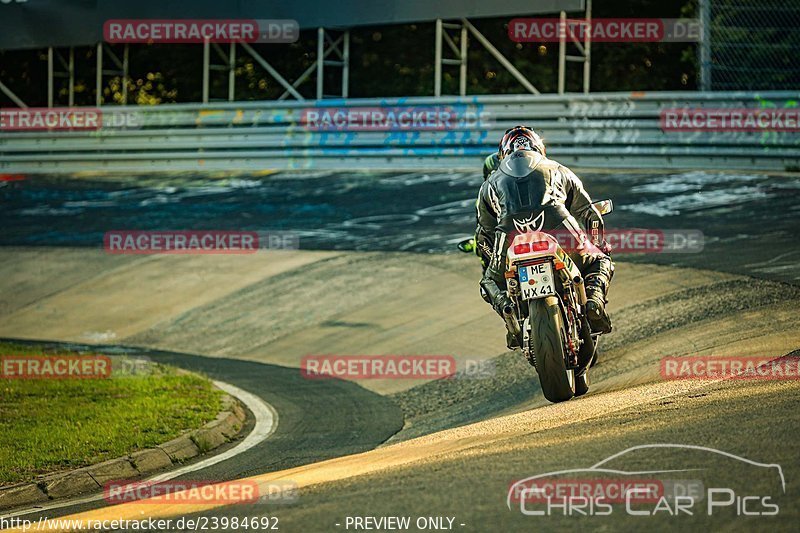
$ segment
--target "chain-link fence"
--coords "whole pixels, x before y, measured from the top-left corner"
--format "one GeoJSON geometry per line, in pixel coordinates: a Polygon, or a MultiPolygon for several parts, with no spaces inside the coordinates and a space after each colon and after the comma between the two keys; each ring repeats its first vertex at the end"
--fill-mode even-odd
{"type": "Polygon", "coordinates": [[[707,37],[709,44],[705,56],[701,53],[701,68],[705,69],[705,83],[700,82],[705,90],[785,90],[800,89],[800,0],[700,0],[701,14],[705,3],[708,19],[707,37]]]}

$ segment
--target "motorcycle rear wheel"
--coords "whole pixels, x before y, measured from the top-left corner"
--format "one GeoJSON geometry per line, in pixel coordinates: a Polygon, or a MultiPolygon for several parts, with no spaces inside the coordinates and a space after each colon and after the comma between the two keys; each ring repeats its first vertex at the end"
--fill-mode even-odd
{"type": "Polygon", "coordinates": [[[535,355],[535,366],[545,398],[549,401],[554,403],[569,400],[575,396],[575,384],[574,371],[566,369],[566,365],[563,338],[563,322],[559,302],[555,296],[529,301],[529,317],[531,328],[529,339],[529,347],[535,355]]]}

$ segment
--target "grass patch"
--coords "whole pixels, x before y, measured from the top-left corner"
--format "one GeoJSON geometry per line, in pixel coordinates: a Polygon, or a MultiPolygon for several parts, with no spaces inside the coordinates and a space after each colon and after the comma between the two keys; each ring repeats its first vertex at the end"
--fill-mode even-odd
{"type": "MultiPolygon", "coordinates": [[[[188,375],[173,367],[150,362],[143,366],[113,355],[112,376],[105,379],[42,379],[0,379],[0,485],[32,480],[36,475],[86,466],[160,444],[213,420],[222,407],[222,392],[214,388],[209,380],[193,375],[188,375]],[[117,368],[129,370],[116,372],[117,368]]],[[[67,350],[44,350],[29,346],[0,343],[0,356],[65,355],[81,355],[67,350]]]]}

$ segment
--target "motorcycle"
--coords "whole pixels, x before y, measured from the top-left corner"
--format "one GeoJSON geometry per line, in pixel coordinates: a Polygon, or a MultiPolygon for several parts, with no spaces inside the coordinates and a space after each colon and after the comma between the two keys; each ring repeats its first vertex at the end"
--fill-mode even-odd
{"type": "MultiPolygon", "coordinates": [[[[508,295],[513,304],[502,310],[508,330],[516,337],[524,355],[536,370],[545,398],[551,402],[561,402],[586,393],[588,389],[588,369],[596,363],[598,342],[601,334],[592,332],[585,314],[586,296],[582,274],[552,232],[532,231],[516,234],[508,248],[505,275],[508,295]]],[[[614,210],[610,199],[594,203],[603,216],[614,210]]],[[[474,239],[459,242],[459,249],[466,252],[474,252],[474,239]]]]}

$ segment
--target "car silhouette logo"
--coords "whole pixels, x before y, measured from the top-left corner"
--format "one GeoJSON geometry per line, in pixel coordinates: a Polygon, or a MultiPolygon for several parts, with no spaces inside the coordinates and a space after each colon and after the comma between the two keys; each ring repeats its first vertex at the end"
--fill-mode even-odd
{"type": "Polygon", "coordinates": [[[681,449],[705,452],[761,468],[775,470],[780,479],[781,489],[785,495],[786,491],[785,479],[782,468],[779,464],[770,464],[757,462],[746,458],[713,448],[693,445],[675,444],[649,444],[634,446],[612,455],[589,467],[548,472],[528,477],[513,483],[509,489],[507,499],[507,506],[511,509],[516,494],[523,494],[515,498],[526,499],[526,494],[531,494],[534,489],[526,488],[536,481],[568,474],[572,475],[577,474],[589,475],[606,474],[627,477],[685,472],[696,472],[704,470],[700,468],[641,470],[630,471],[606,467],[609,463],[637,450],[652,449],[681,449]]]}

